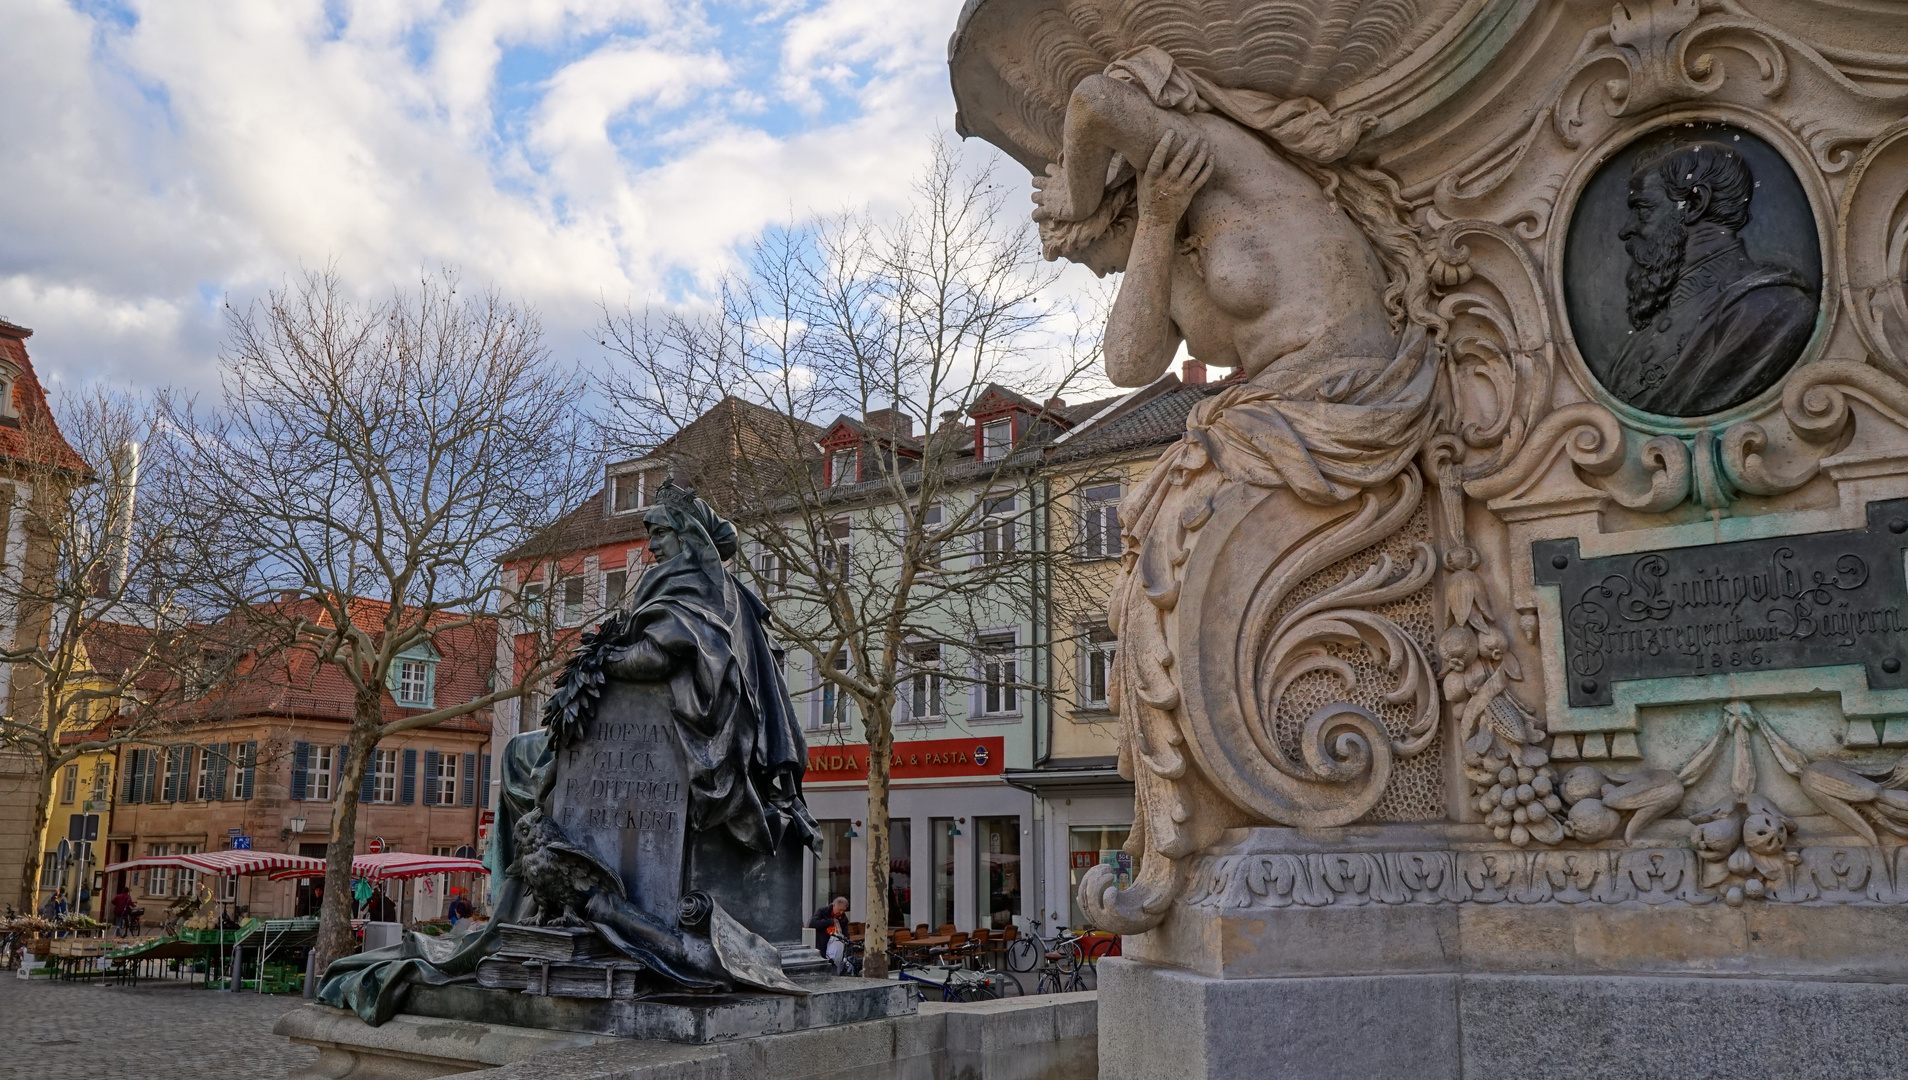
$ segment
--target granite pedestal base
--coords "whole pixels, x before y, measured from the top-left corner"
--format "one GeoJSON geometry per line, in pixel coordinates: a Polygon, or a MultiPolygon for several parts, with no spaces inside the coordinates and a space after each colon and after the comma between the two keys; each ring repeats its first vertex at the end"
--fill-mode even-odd
{"type": "Polygon", "coordinates": [[[1738,1080],[1750,1076],[1780,1076],[1788,1080],[1851,1080],[1901,1076],[1908,1057],[1908,983],[1797,978],[1467,974],[1456,973],[1225,979],[1113,958],[1100,963],[1099,1080],[1436,1080],[1605,1080],[1616,1077],[1686,1080],[1738,1080]]]}
{"type": "Polygon", "coordinates": [[[275,1031],[321,1050],[317,1063],[289,1080],[416,1080],[453,1075],[465,1080],[1097,1080],[1095,995],[1089,991],[976,1003],[925,1003],[917,1011],[882,1019],[697,1045],[523,1029],[503,1025],[434,1020],[405,1015],[374,1029],[346,1011],[313,1005],[286,1014],[275,1031]]]}
{"type": "Polygon", "coordinates": [[[796,980],[811,992],[804,996],[760,992],[702,995],[662,995],[640,999],[596,999],[544,996],[463,984],[413,986],[404,1008],[407,1015],[637,1039],[697,1044],[889,1018],[914,1012],[914,999],[901,984],[832,977],[809,977],[796,980]]]}

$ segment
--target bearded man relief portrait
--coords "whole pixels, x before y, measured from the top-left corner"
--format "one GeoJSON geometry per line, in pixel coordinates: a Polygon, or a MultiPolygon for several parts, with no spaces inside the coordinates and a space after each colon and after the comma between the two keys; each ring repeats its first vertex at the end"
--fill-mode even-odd
{"type": "Polygon", "coordinates": [[[1611,395],[1638,410],[1670,417],[1702,417],[1748,402],[1776,385],[1802,355],[1816,328],[1822,288],[1819,244],[1809,203],[1793,172],[1772,147],[1753,134],[1726,124],[1683,124],[1639,138],[1607,161],[1586,187],[1574,211],[1565,256],[1565,296],[1577,345],[1592,373],[1611,395]]]}

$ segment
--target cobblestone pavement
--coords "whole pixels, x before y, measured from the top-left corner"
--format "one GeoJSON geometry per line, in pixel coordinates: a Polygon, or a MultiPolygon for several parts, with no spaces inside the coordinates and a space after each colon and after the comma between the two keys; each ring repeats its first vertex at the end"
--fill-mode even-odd
{"type": "Polygon", "coordinates": [[[270,1031],[280,1015],[304,1003],[299,997],[217,993],[178,983],[145,982],[137,988],[18,980],[12,971],[0,972],[0,1077],[4,1080],[219,1080],[277,1080],[315,1060],[316,1049],[296,1045],[270,1031]]]}

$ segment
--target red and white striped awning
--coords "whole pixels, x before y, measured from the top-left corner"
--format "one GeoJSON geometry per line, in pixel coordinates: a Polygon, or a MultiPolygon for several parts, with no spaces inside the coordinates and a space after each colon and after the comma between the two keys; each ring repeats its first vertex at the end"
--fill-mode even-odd
{"type": "Polygon", "coordinates": [[[103,873],[160,868],[181,869],[218,875],[247,875],[270,872],[279,874],[296,875],[315,868],[317,873],[323,873],[324,859],[277,852],[246,850],[219,851],[144,857],[108,865],[101,869],[103,873]]]}
{"type": "MultiPolygon", "coordinates": [[[[449,873],[490,873],[484,862],[474,859],[400,852],[356,855],[352,862],[352,876],[374,881],[402,879],[449,873]]],[[[290,878],[323,876],[326,871],[325,859],[310,859],[316,866],[303,866],[276,871],[271,876],[272,881],[290,878]]]]}

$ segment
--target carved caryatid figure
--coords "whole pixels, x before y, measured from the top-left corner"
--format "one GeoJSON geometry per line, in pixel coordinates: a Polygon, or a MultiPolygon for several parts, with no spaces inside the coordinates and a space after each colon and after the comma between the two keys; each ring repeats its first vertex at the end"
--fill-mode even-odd
{"type": "Polygon", "coordinates": [[[1129,53],[1074,88],[1065,120],[1063,158],[1034,183],[1045,252],[1124,275],[1105,336],[1108,373],[1117,384],[1142,385],[1160,376],[1183,340],[1196,358],[1243,374],[1193,409],[1186,434],[1121,506],[1125,571],[1110,603],[1121,644],[1113,688],[1125,723],[1121,762],[1137,784],[1136,845],[1144,856],[1141,877],[1121,891],[1103,874],[1088,874],[1081,899],[1096,925],[1132,933],[1156,924],[1178,887],[1175,864],[1240,819],[1323,826],[1355,820],[1381,796],[1392,756],[1417,753],[1436,734],[1436,686],[1420,647],[1370,608],[1425,587],[1432,569],[1428,549],[1400,574],[1389,561],[1287,611],[1281,605],[1308,575],[1397,531],[1416,509],[1423,487],[1412,462],[1437,416],[1438,367],[1423,256],[1381,175],[1335,163],[1366,126],[1362,117],[1333,117],[1314,102],[1217,87],[1149,45],[1129,53]],[[1362,708],[1329,705],[1307,722],[1294,751],[1274,731],[1282,692],[1300,675],[1322,669],[1350,682],[1352,673],[1317,647],[1327,641],[1368,646],[1397,678],[1388,699],[1415,704],[1409,730],[1395,737],[1362,708]],[[1211,783],[1244,817],[1229,820],[1203,786],[1211,783]]]}

